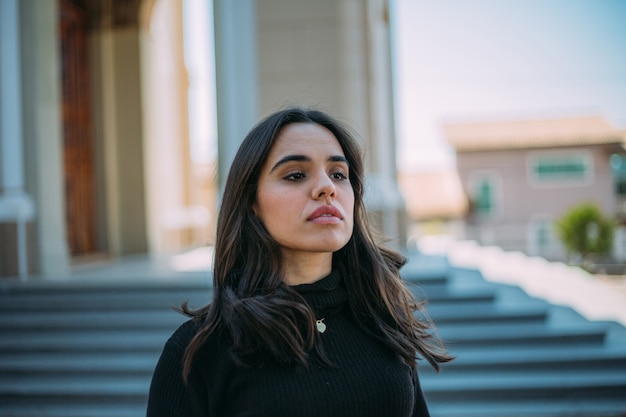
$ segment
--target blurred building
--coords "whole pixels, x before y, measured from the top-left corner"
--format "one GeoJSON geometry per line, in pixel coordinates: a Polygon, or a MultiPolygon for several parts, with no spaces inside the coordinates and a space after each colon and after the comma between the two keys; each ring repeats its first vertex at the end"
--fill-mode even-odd
{"type": "Polygon", "coordinates": [[[446,124],[443,128],[445,136],[456,152],[458,174],[469,203],[469,211],[465,221],[465,237],[487,245],[497,245],[506,250],[519,250],[531,255],[540,255],[549,259],[564,260],[566,255],[555,234],[554,224],[570,207],[583,202],[595,202],[607,216],[615,219],[623,225],[617,235],[615,258],[623,262],[626,256],[623,227],[626,223],[626,132],[617,130],[602,118],[589,116],[557,119],[446,124]]]}
{"type": "Polygon", "coordinates": [[[214,27],[214,39],[204,39],[199,48],[214,48],[215,107],[207,109],[206,118],[216,118],[218,157],[211,163],[195,163],[190,130],[189,88],[194,82],[185,59],[185,6],[191,2],[177,0],[1,0],[0,5],[0,245],[0,276],[38,274],[47,279],[64,278],[73,263],[145,253],[166,253],[194,245],[210,244],[214,229],[219,188],[237,146],[255,122],[272,111],[291,104],[320,107],[333,113],[356,129],[365,144],[369,174],[368,203],[374,217],[390,236],[401,235],[403,207],[395,176],[395,140],[391,85],[390,14],[388,0],[215,0],[206,22],[214,27]]]}
{"type": "Polygon", "coordinates": [[[419,239],[420,237],[433,235],[462,236],[464,228],[464,220],[468,211],[468,202],[461,185],[460,179],[457,172],[454,168],[444,168],[435,170],[411,172],[401,172],[399,176],[399,186],[406,201],[407,213],[409,224],[408,234],[410,239],[419,239]]]}

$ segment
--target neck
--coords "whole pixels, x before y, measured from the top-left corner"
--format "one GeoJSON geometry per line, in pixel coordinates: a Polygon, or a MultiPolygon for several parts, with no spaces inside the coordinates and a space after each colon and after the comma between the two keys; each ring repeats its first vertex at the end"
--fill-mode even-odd
{"type": "Polygon", "coordinates": [[[309,284],[320,280],[332,272],[332,253],[308,253],[305,255],[290,253],[283,253],[283,279],[285,283],[291,286],[303,284],[309,284]]]}

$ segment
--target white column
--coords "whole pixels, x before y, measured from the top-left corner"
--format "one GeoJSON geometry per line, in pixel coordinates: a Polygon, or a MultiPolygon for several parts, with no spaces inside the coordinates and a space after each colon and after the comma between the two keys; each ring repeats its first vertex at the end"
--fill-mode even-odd
{"type": "Polygon", "coordinates": [[[397,183],[396,161],[395,152],[396,148],[393,103],[392,62],[390,32],[390,14],[388,0],[366,0],[366,12],[367,24],[366,31],[368,39],[367,51],[368,57],[369,79],[370,131],[368,149],[368,161],[369,165],[368,182],[365,201],[368,209],[382,213],[382,232],[391,239],[400,239],[401,245],[405,232],[400,229],[402,223],[400,217],[404,210],[404,202],[397,183]]]}
{"type": "Polygon", "coordinates": [[[156,3],[153,8],[148,42],[144,42],[144,50],[149,51],[144,58],[150,72],[144,71],[144,75],[150,84],[142,90],[146,131],[144,145],[146,168],[146,191],[148,219],[148,234],[150,251],[154,253],[165,253],[182,249],[181,232],[186,219],[184,210],[189,204],[189,166],[188,132],[187,91],[189,81],[183,55],[183,1],[161,1],[156,3]]]}
{"type": "Polygon", "coordinates": [[[214,15],[216,67],[216,94],[218,138],[218,180],[221,195],[232,160],[244,136],[258,120],[258,75],[257,47],[256,0],[214,0],[214,15]]]}
{"type": "Polygon", "coordinates": [[[1,0],[0,5],[0,135],[0,222],[15,222],[17,226],[17,237],[18,271],[21,279],[25,279],[28,273],[27,266],[26,223],[34,218],[34,206],[32,200],[24,191],[23,147],[21,86],[20,36],[18,0],[1,0]]]}
{"type": "Polygon", "coordinates": [[[21,49],[29,52],[22,56],[22,85],[23,109],[29,109],[23,112],[24,153],[26,186],[35,203],[36,217],[34,232],[37,250],[35,268],[44,280],[58,280],[67,279],[70,261],[70,257],[66,235],[65,187],[63,160],[62,103],[59,16],[57,1],[18,0],[21,14],[21,49]]]}
{"type": "Polygon", "coordinates": [[[19,13],[17,0],[1,0],[0,5],[0,61],[2,65],[0,69],[0,91],[2,92],[0,100],[0,138],[2,146],[2,159],[0,179],[3,193],[14,194],[21,192],[24,184],[23,177],[22,143],[21,92],[20,62],[19,13]]]}

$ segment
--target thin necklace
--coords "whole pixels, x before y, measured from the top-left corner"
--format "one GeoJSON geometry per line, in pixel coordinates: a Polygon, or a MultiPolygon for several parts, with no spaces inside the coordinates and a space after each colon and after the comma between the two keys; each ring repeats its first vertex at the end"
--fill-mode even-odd
{"type": "Polygon", "coordinates": [[[318,331],[318,332],[323,333],[326,331],[326,324],[322,322],[326,319],[324,318],[320,318],[322,319],[316,320],[316,327],[318,331]]]}

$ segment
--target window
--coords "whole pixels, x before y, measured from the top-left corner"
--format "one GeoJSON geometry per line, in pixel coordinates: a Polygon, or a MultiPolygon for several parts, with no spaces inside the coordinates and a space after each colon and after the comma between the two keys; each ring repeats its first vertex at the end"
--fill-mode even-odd
{"type": "Polygon", "coordinates": [[[615,194],[621,197],[626,197],[626,154],[613,154],[610,158],[610,163],[611,169],[613,173],[615,194]]]}
{"type": "Polygon", "coordinates": [[[532,217],[528,225],[528,235],[527,246],[526,248],[529,255],[534,256],[541,256],[549,258],[559,258],[560,244],[554,230],[554,223],[549,216],[540,214],[532,217]]]}
{"type": "Polygon", "coordinates": [[[535,185],[544,186],[559,185],[557,186],[587,184],[591,181],[593,174],[593,167],[591,155],[586,153],[579,153],[575,154],[548,154],[530,155],[529,172],[530,182],[535,185]]]}
{"type": "Polygon", "coordinates": [[[482,178],[477,185],[477,187],[475,190],[475,207],[477,212],[482,213],[488,213],[492,211],[494,206],[493,201],[493,187],[490,181],[486,178],[482,178]]]}
{"type": "Polygon", "coordinates": [[[468,192],[472,203],[472,209],[474,213],[483,215],[492,214],[498,209],[498,196],[499,189],[496,180],[498,177],[494,172],[480,172],[478,173],[474,173],[470,179],[468,192]]]}

